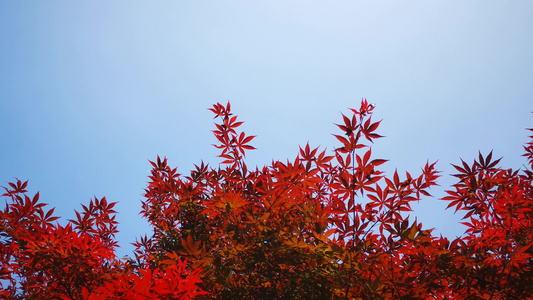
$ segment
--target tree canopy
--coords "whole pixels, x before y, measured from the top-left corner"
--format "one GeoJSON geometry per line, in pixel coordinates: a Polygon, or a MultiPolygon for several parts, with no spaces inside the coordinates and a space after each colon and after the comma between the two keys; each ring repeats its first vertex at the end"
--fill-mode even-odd
{"type": "Polygon", "coordinates": [[[0,296],[16,299],[365,299],[533,299],[533,171],[533,135],[524,147],[529,167],[522,170],[504,169],[491,153],[479,156],[472,164],[462,161],[455,166],[457,181],[442,200],[449,203],[448,208],[466,213],[463,222],[467,227],[465,234],[453,240],[435,234],[410,215],[411,203],[430,196],[430,188],[436,185],[439,175],[434,163],[427,163],[418,173],[386,174],[379,168],[388,160],[372,157],[370,144],[381,137],[377,131],[381,121],[372,120],[375,106],[363,99],[359,108],[349,110],[338,125],[337,146],[330,154],[324,149],[302,146],[294,160],[276,161],[261,168],[249,169],[244,158],[254,138],[239,130],[242,123],[232,112],[230,104],[216,104],[211,108],[216,120],[214,133],[222,162],[215,168],[200,162],[188,175],[182,175],[163,158],[154,160],[142,204],[141,214],[151,225],[153,233],[136,241],[132,258],[119,259],[115,253],[117,227],[115,205],[104,198],[91,200],[64,226],[59,225],[53,210],[39,200],[39,194],[28,196],[26,182],[18,180],[5,187],[6,206],[0,213],[0,296]]]}

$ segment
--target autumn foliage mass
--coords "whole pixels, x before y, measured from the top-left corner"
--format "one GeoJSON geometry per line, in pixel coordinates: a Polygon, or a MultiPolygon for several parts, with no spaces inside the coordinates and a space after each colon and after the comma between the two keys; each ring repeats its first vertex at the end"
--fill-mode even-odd
{"type": "Polygon", "coordinates": [[[240,131],[241,122],[232,113],[230,105],[215,104],[211,109],[216,119],[214,133],[222,162],[214,168],[201,162],[187,175],[180,174],[160,156],[154,161],[142,204],[141,214],[152,226],[153,234],[137,239],[131,258],[118,258],[115,252],[117,227],[115,205],[104,198],[92,200],[81,208],[65,226],[59,225],[53,210],[39,200],[39,194],[27,195],[27,182],[17,181],[7,184],[3,196],[7,204],[0,213],[0,297],[11,299],[533,299],[533,136],[524,147],[528,166],[522,170],[505,169],[489,154],[469,163],[461,161],[455,166],[457,182],[442,200],[449,203],[448,207],[466,214],[462,222],[468,227],[462,236],[453,240],[435,235],[410,215],[411,203],[428,197],[439,176],[434,163],[427,163],[417,174],[386,174],[379,168],[387,160],[372,157],[370,144],[382,136],[377,133],[380,121],[371,120],[374,106],[363,99],[360,107],[349,111],[338,125],[337,144],[333,151],[303,146],[294,160],[273,161],[271,165],[250,169],[246,164],[245,153],[255,148],[250,144],[254,138],[240,131]]]}

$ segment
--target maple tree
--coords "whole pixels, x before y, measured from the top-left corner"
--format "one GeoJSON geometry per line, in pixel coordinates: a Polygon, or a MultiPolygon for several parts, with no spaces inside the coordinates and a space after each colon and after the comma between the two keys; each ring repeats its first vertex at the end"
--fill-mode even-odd
{"type": "MultiPolygon", "coordinates": [[[[429,191],[440,176],[433,163],[427,163],[416,176],[406,172],[403,176],[396,171],[389,176],[379,169],[387,160],[372,157],[371,143],[381,137],[377,132],[380,121],[372,121],[374,106],[363,99],[358,109],[350,109],[350,115],[342,115],[339,134],[334,135],[339,144],[332,152],[304,145],[293,160],[275,161],[261,168],[249,169],[244,158],[254,138],[239,130],[242,124],[232,112],[230,104],[216,104],[211,108],[216,120],[214,133],[222,162],[215,169],[201,162],[185,177],[159,156],[153,163],[141,213],[153,228],[153,233],[136,241],[133,259],[118,259],[115,255],[117,225],[114,219],[114,204],[104,199],[95,199],[64,226],[54,223],[53,209],[46,211],[37,194],[32,198],[26,195],[27,182],[10,183],[3,196],[9,200],[0,215],[0,278],[3,288],[0,295],[5,297],[31,299],[157,299],[514,299],[533,299],[533,211],[533,173],[527,169],[517,171],[500,167],[498,159],[482,155],[470,165],[464,162],[456,166],[458,181],[442,200],[449,202],[449,208],[464,212],[465,234],[453,240],[435,235],[410,215],[412,202],[430,196],[429,191]]],[[[533,139],[524,147],[529,166],[533,168],[533,139]]]]}
{"type": "Polygon", "coordinates": [[[18,181],[6,187],[3,196],[9,198],[4,209],[0,214],[0,297],[7,299],[146,299],[163,298],[190,299],[206,293],[198,288],[200,269],[192,270],[186,267],[186,263],[171,253],[167,253],[168,259],[153,266],[143,265],[131,266],[115,257],[116,242],[113,237],[117,232],[114,207],[116,203],[108,203],[105,198],[91,200],[89,206],[83,205],[83,213],[76,212],[76,220],[70,220],[65,227],[53,222],[59,218],[53,215],[54,209],[46,210],[46,204],[40,202],[38,193],[31,199],[27,194],[27,182],[18,181]]]}

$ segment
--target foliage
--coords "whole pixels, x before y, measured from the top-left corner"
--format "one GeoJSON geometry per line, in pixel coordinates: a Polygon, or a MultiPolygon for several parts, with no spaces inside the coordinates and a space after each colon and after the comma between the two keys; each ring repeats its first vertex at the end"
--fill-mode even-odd
{"type": "Polygon", "coordinates": [[[117,244],[113,237],[117,233],[114,207],[116,203],[108,203],[105,198],[92,200],[87,208],[84,204],[82,213],[76,212],[77,220],[70,220],[65,227],[53,222],[59,218],[52,215],[54,210],[45,210],[46,204],[38,202],[39,198],[38,192],[32,199],[27,194],[27,183],[19,180],[5,188],[6,206],[0,213],[0,281],[1,286],[0,297],[8,299],[122,299],[134,295],[139,299],[167,298],[171,296],[182,299],[193,298],[197,295],[205,294],[196,285],[200,280],[198,276],[199,270],[186,270],[185,263],[168,253],[174,260],[162,261],[159,267],[139,266],[135,269],[117,259],[114,252],[117,244]]]}
{"type": "MultiPolygon", "coordinates": [[[[14,298],[109,299],[130,298],[209,299],[533,299],[533,236],[533,174],[530,170],[516,171],[499,167],[499,159],[481,155],[470,165],[462,161],[456,167],[458,181],[443,199],[457,211],[464,211],[465,234],[451,241],[441,236],[435,236],[419,222],[410,218],[411,203],[428,196],[439,176],[434,163],[427,163],[416,176],[408,172],[401,176],[396,170],[390,177],[378,169],[386,160],[373,158],[370,144],[381,136],[376,133],[381,121],[372,121],[373,105],[363,100],[359,109],[350,109],[351,115],[342,115],[341,132],[334,135],[340,144],[329,156],[327,151],[305,145],[294,159],[250,170],[245,161],[246,151],[255,149],[249,143],[255,138],[238,130],[242,124],[232,113],[230,105],[215,104],[211,109],[218,121],[214,131],[223,164],[215,169],[201,162],[188,176],[183,176],[169,166],[166,158],[154,160],[141,212],[153,228],[153,234],[137,240],[133,259],[119,260],[114,255],[116,226],[112,202],[96,199],[64,227],[54,223],[53,210],[45,211],[38,194],[32,199],[26,195],[26,182],[10,183],[4,195],[9,201],[0,217],[0,277],[4,286],[1,296],[14,298]]],[[[533,167],[533,141],[524,146],[529,167],[533,167]]]]}

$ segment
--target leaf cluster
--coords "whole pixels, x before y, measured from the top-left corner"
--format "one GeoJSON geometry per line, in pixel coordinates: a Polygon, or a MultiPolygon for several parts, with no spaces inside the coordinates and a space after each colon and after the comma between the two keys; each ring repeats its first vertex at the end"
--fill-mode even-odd
{"type": "MultiPolygon", "coordinates": [[[[381,121],[371,120],[375,106],[362,99],[359,109],[351,109],[337,126],[340,132],[334,135],[339,144],[332,152],[307,144],[300,148],[295,158],[249,169],[245,160],[246,151],[256,149],[250,144],[255,137],[239,131],[243,124],[231,111],[231,106],[218,103],[211,108],[216,120],[214,134],[221,164],[214,168],[202,162],[187,175],[182,175],[163,158],[159,157],[151,163],[152,168],[142,203],[141,214],[150,224],[154,232],[137,240],[132,258],[120,260],[115,255],[117,227],[114,206],[105,199],[94,199],[65,226],[54,223],[58,218],[39,201],[39,195],[27,196],[27,182],[18,181],[5,188],[6,207],[0,214],[0,296],[13,299],[365,299],[533,299],[533,187],[533,173],[528,169],[516,171],[499,167],[500,159],[493,160],[492,153],[481,155],[471,165],[464,162],[455,166],[457,182],[442,200],[449,202],[448,207],[465,213],[463,223],[468,227],[463,235],[452,240],[435,234],[410,215],[413,201],[426,200],[440,175],[433,163],[427,162],[416,175],[411,172],[387,174],[379,169],[387,160],[373,157],[371,145],[382,136],[377,133],[381,121]]],[[[529,167],[533,167],[533,141],[524,146],[529,167]]]]}

